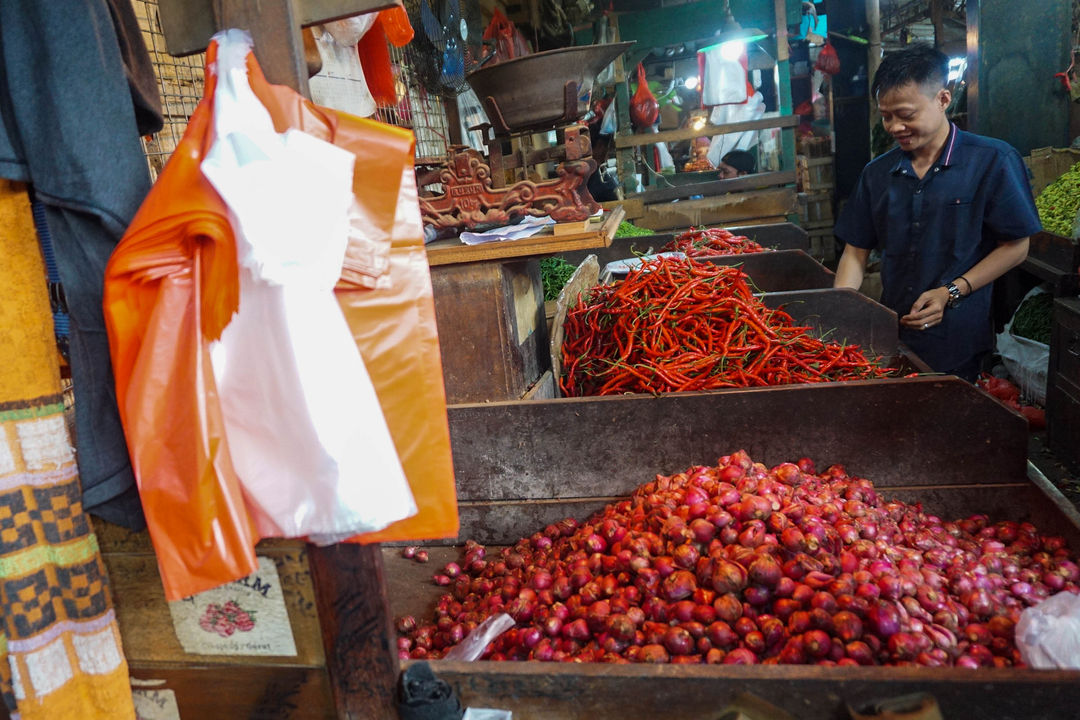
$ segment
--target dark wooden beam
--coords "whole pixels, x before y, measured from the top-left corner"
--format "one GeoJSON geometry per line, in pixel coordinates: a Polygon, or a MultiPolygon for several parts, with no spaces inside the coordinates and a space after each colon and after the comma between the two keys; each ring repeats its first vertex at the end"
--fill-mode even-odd
{"type": "Polygon", "coordinates": [[[683,128],[655,133],[643,133],[616,137],[615,148],[622,148],[649,145],[661,142],[674,142],[694,139],[698,137],[709,137],[717,135],[765,129],[796,127],[799,123],[799,116],[787,115],[719,125],[706,125],[701,128],[683,128]]]}
{"type": "Polygon", "coordinates": [[[338,717],[344,720],[396,720],[396,685],[399,669],[393,629],[380,546],[342,543],[325,547],[310,546],[308,553],[328,670],[338,717]]]}
{"type": "Polygon", "coordinates": [[[629,195],[628,198],[641,198],[646,204],[665,202],[690,197],[696,195],[711,196],[723,193],[752,190],[796,183],[796,174],[794,170],[753,174],[730,179],[712,181],[650,190],[629,195]]]}

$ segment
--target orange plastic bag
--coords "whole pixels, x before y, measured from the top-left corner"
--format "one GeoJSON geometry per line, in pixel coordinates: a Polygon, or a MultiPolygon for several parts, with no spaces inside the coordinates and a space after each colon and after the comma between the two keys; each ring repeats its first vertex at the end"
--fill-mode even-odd
{"type": "Polygon", "coordinates": [[[370,233],[386,233],[391,237],[390,266],[384,280],[373,290],[353,289],[339,282],[338,298],[367,367],[419,512],[382,530],[352,538],[359,543],[456,537],[459,528],[441,363],[429,269],[427,264],[413,163],[413,133],[318,106],[289,88],[268,83],[250,54],[248,64],[251,87],[270,113],[279,133],[292,126],[355,153],[354,189],[358,203],[371,220],[370,233]]]}
{"type": "Polygon", "coordinates": [[[494,41],[495,51],[491,64],[497,63],[531,54],[531,49],[527,41],[515,25],[499,8],[495,8],[491,19],[482,36],[483,41],[494,41]]]}
{"type": "Polygon", "coordinates": [[[414,33],[404,7],[397,7],[379,12],[374,24],[369,31],[362,36],[357,46],[358,53],[368,87],[377,104],[391,106],[397,104],[398,100],[395,85],[395,76],[388,46],[388,42],[399,48],[405,45],[413,38],[414,33]]]}
{"type": "MultiPolygon", "coordinates": [[[[198,169],[208,145],[213,106],[206,98],[196,108],[184,136],[112,256],[106,270],[104,304],[119,407],[151,539],[155,549],[167,599],[176,600],[249,574],[256,569],[254,545],[258,538],[246,510],[241,490],[230,460],[208,352],[209,341],[218,337],[236,309],[239,295],[235,242],[226,207],[198,169]]],[[[208,83],[207,99],[213,94],[213,81],[208,83]]]]}
{"type": "MultiPolygon", "coordinates": [[[[205,99],[198,105],[182,140],[111,259],[106,272],[105,311],[121,413],[167,599],[173,601],[245,576],[256,570],[254,545],[259,539],[247,511],[230,458],[207,350],[237,308],[238,290],[235,243],[226,207],[198,169],[210,142],[211,100],[216,81],[208,70],[205,99]]],[[[369,237],[390,242],[389,268],[369,290],[347,278],[339,286],[339,299],[369,372],[420,513],[382,531],[356,539],[361,542],[454,537],[459,528],[434,308],[412,166],[413,133],[317,106],[286,87],[269,85],[250,54],[248,62],[252,87],[271,114],[279,133],[292,126],[352,151],[357,156],[354,187],[359,212],[365,216],[369,237]]],[[[207,68],[214,67],[216,43],[207,51],[207,68]]]]}

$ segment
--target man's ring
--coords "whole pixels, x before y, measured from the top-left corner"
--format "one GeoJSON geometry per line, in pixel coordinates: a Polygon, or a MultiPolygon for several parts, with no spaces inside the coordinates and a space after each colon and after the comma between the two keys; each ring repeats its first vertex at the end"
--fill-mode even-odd
{"type": "Polygon", "coordinates": [[[928,329],[929,325],[928,323],[924,323],[922,327],[924,331],[925,330],[928,329]]]}

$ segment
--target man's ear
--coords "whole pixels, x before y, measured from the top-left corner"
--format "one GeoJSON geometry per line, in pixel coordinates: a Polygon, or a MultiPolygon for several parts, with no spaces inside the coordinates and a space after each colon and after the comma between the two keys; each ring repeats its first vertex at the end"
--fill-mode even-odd
{"type": "Polygon", "coordinates": [[[951,93],[948,89],[944,89],[944,88],[939,91],[938,96],[938,100],[940,104],[943,111],[948,108],[951,101],[951,93]]]}

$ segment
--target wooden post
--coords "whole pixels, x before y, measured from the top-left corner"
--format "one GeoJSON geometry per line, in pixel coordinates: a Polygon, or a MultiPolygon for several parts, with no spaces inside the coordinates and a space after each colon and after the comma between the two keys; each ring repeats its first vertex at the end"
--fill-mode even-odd
{"type": "MultiPolygon", "coordinates": [[[[882,48],[881,31],[880,6],[879,0],[866,0],[866,12],[869,29],[869,42],[867,63],[868,77],[868,87],[872,87],[873,80],[881,61],[882,48]]],[[[877,110],[876,99],[871,95],[869,99],[869,118],[870,132],[867,137],[872,137],[873,128],[879,120],[879,115],[877,110]]]]}
{"type": "MultiPolygon", "coordinates": [[[[616,136],[632,135],[634,131],[631,125],[629,111],[630,94],[627,84],[627,76],[634,68],[628,68],[622,56],[615,60],[615,99],[618,130],[616,136]]],[[[616,145],[616,172],[622,183],[622,189],[625,196],[635,192],[637,188],[634,176],[636,171],[635,148],[618,149],[616,145]]],[[[618,15],[614,14],[608,17],[615,42],[621,40],[619,30],[618,15]]]]}
{"type": "Polygon", "coordinates": [[[338,717],[344,720],[393,720],[397,718],[395,695],[399,668],[389,607],[381,552],[379,544],[363,545],[343,543],[324,547],[309,546],[309,559],[326,659],[338,717]]]}
{"type": "MultiPolygon", "coordinates": [[[[313,580],[325,654],[338,717],[343,719],[390,720],[397,718],[395,691],[399,669],[396,649],[390,646],[394,635],[384,579],[380,545],[339,544],[326,547],[309,546],[308,554],[313,580]]],[[[215,21],[220,28],[236,27],[246,29],[252,34],[256,56],[269,82],[290,86],[305,96],[310,96],[301,29],[290,0],[215,0],[215,21]]]]}
{"type": "Polygon", "coordinates": [[[943,24],[944,10],[941,0],[931,0],[930,5],[930,11],[931,21],[934,28],[934,47],[940,51],[944,44],[944,29],[943,24]]]}
{"type": "MultiPolygon", "coordinates": [[[[790,115],[793,111],[792,104],[790,67],[787,24],[786,5],[785,0],[774,0],[774,9],[776,32],[777,53],[776,57],[779,81],[779,97],[780,111],[782,115],[790,115]]],[[[794,128],[786,128],[781,131],[782,149],[782,165],[781,170],[795,170],[795,153],[796,155],[794,128]]]]}
{"type": "Polygon", "coordinates": [[[300,25],[295,14],[292,0],[214,0],[213,10],[217,27],[246,29],[252,35],[255,55],[268,81],[272,83],[286,85],[309,97],[307,66],[300,25]]]}

